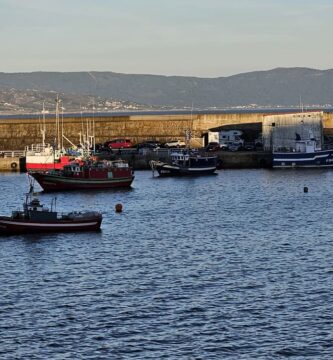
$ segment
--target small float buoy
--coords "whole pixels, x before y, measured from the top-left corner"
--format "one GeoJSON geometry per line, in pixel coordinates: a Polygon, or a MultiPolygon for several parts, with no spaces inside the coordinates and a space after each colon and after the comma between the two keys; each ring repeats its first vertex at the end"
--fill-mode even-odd
{"type": "Polygon", "coordinates": [[[308,193],[308,187],[304,187],[304,193],[308,193]]]}
{"type": "Polygon", "coordinates": [[[115,211],[118,213],[122,212],[122,204],[119,203],[115,205],[115,211]]]}

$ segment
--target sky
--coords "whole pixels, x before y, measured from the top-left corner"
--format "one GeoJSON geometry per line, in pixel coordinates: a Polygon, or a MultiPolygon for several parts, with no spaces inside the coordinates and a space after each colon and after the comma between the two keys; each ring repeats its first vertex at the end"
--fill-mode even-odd
{"type": "Polygon", "coordinates": [[[66,71],[109,71],[128,74],[149,74],[173,76],[191,76],[209,78],[228,76],[253,71],[269,70],[278,67],[305,67],[325,70],[333,67],[332,28],[333,0],[0,0],[0,72],[66,71]]]}

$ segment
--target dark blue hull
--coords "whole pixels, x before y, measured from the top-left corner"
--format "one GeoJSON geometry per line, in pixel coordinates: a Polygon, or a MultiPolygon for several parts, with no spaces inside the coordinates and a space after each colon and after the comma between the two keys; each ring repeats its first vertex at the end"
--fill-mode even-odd
{"type": "Polygon", "coordinates": [[[152,169],[157,171],[160,176],[178,176],[189,175],[194,176],[203,175],[207,175],[215,173],[217,166],[217,157],[212,156],[210,157],[191,157],[186,161],[178,163],[170,163],[158,161],[151,161],[150,164],[152,169]]]}
{"type": "Polygon", "coordinates": [[[186,168],[174,166],[166,164],[162,164],[164,165],[158,165],[157,164],[156,169],[160,176],[195,176],[210,175],[215,173],[216,169],[216,167],[199,168],[186,168]]]}
{"type": "Polygon", "coordinates": [[[328,150],[322,150],[314,152],[309,153],[295,152],[279,152],[273,153],[273,168],[299,168],[297,167],[306,168],[320,168],[333,167],[333,148],[328,150]]]}

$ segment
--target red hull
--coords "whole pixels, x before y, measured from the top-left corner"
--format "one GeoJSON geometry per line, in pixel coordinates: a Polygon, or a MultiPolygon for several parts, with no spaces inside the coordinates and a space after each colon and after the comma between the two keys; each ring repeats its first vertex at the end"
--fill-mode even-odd
{"type": "Polygon", "coordinates": [[[57,171],[47,171],[43,172],[39,171],[28,173],[35,178],[42,188],[46,191],[74,190],[89,189],[105,189],[123,187],[129,187],[134,179],[133,172],[127,163],[121,160],[109,161],[93,161],[92,159],[85,161],[77,161],[65,166],[63,170],[57,171]]]}
{"type": "Polygon", "coordinates": [[[120,178],[106,179],[84,179],[67,177],[63,176],[53,175],[45,173],[35,172],[37,173],[30,173],[31,176],[34,177],[43,189],[45,191],[77,190],[84,189],[105,189],[125,187],[130,187],[134,179],[134,176],[120,178]]]}
{"type": "Polygon", "coordinates": [[[101,223],[102,219],[100,218],[78,221],[64,221],[60,220],[55,222],[40,222],[34,221],[13,219],[8,217],[0,217],[0,235],[20,234],[29,233],[54,232],[66,232],[89,231],[95,231],[100,230],[101,223]]]}

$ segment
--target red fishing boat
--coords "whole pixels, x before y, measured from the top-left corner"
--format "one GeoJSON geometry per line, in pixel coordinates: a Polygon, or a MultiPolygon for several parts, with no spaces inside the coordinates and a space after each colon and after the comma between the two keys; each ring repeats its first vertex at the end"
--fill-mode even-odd
{"type": "Polygon", "coordinates": [[[52,203],[50,210],[42,204],[40,202],[38,198],[33,198],[33,186],[30,191],[26,196],[26,199],[23,205],[23,210],[13,211],[11,216],[0,216],[0,235],[6,235],[28,233],[53,232],[93,231],[99,230],[101,225],[102,219],[101,213],[93,211],[80,212],[59,213],[53,209],[52,203]]]}
{"type": "Polygon", "coordinates": [[[106,161],[108,160],[98,161],[87,160],[85,161],[75,161],[70,164],[64,166],[62,170],[52,170],[44,172],[38,171],[30,171],[29,173],[40,185],[44,191],[77,190],[80,189],[103,189],[125,187],[130,187],[132,182],[134,179],[134,174],[132,169],[127,162],[122,160],[106,161]]]}

